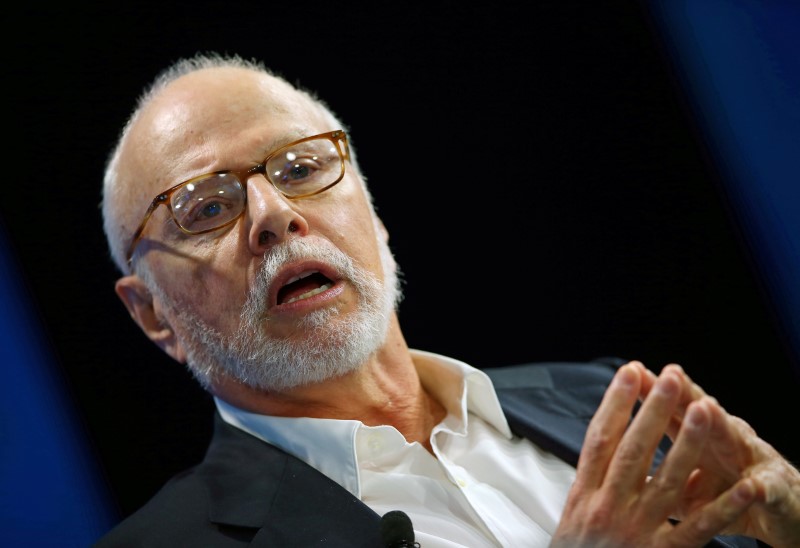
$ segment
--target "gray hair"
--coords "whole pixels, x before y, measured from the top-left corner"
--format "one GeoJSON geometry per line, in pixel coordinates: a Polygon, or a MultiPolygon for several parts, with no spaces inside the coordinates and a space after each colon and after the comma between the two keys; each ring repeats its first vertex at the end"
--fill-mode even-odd
{"type": "MultiPolygon", "coordinates": [[[[254,59],[246,59],[237,55],[226,55],[212,52],[199,54],[177,60],[159,73],[139,96],[136,104],[107,159],[103,181],[101,204],[104,231],[106,236],[111,258],[122,274],[131,274],[126,258],[126,250],[133,228],[124,222],[126,218],[132,223],[137,222],[133,216],[142,212],[130,212],[129,208],[136,193],[132,185],[121,184],[119,172],[119,164],[123,146],[130,133],[131,129],[147,105],[170,84],[179,78],[195,71],[212,68],[240,68],[265,74],[275,78],[278,83],[304,96],[321,109],[334,125],[346,131],[347,129],[325,102],[318,97],[315,93],[296,84],[292,84],[282,76],[266,67],[262,62],[254,59]]],[[[357,173],[361,174],[355,157],[355,151],[351,143],[350,148],[351,162],[357,173]]],[[[372,202],[372,198],[365,185],[368,199],[372,202]]],[[[365,177],[361,175],[361,179],[365,182],[365,177]]]]}

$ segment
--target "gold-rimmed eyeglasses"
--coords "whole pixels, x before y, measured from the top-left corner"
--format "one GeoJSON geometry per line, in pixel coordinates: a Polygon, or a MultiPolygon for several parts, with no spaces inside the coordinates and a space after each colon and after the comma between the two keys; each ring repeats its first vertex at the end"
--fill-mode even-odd
{"type": "Polygon", "coordinates": [[[133,236],[127,254],[127,263],[131,264],[136,247],[141,239],[145,226],[156,208],[162,204],[167,206],[176,225],[187,234],[202,234],[228,226],[237,220],[245,212],[247,199],[246,181],[252,175],[261,174],[283,195],[289,199],[301,199],[324,192],[341,181],[345,173],[345,161],[350,159],[346,133],[340,129],[303,138],[283,146],[267,155],[262,162],[246,170],[240,171],[224,170],[203,174],[182,182],[160,193],[153,199],[133,236]]]}

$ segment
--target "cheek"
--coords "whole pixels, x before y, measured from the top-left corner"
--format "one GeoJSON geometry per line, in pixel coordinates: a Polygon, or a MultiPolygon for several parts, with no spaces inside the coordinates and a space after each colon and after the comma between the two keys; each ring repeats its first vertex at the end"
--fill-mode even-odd
{"type": "Polygon", "coordinates": [[[339,234],[346,238],[362,237],[375,238],[375,226],[372,215],[372,209],[360,183],[356,181],[349,181],[346,185],[342,184],[342,189],[331,196],[331,207],[326,208],[327,222],[336,229],[339,234]]]}
{"type": "Polygon", "coordinates": [[[342,250],[353,257],[364,266],[372,269],[380,263],[377,250],[377,238],[382,236],[377,233],[370,206],[362,192],[354,190],[337,194],[325,208],[321,208],[311,221],[312,231],[317,228],[342,250]]]}
{"type": "Polygon", "coordinates": [[[167,294],[171,298],[175,313],[183,311],[188,313],[208,325],[224,333],[236,328],[242,305],[245,299],[246,282],[244,280],[246,268],[237,269],[232,261],[212,261],[206,262],[197,261],[191,265],[187,265],[185,260],[180,264],[162,265],[158,278],[165,281],[164,287],[167,294]]]}

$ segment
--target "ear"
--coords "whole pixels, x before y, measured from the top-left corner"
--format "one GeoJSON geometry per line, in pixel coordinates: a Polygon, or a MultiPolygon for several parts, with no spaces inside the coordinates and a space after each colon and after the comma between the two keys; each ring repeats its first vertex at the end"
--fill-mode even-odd
{"type": "Polygon", "coordinates": [[[115,290],[118,296],[124,304],[133,320],[137,323],[147,337],[174,359],[181,363],[186,363],[186,356],[183,348],[168,320],[163,313],[163,306],[159,299],[153,296],[139,276],[135,275],[130,275],[120,278],[115,285],[115,290]]]}

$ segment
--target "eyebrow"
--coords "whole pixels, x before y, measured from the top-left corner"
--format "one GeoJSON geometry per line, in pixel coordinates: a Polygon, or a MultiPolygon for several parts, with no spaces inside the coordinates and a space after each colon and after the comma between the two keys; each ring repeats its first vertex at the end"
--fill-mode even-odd
{"type": "Polygon", "coordinates": [[[224,171],[237,172],[237,173],[246,171],[256,165],[256,162],[261,162],[270,154],[284,146],[293,142],[315,134],[306,127],[293,127],[287,131],[273,138],[261,147],[262,151],[258,156],[258,160],[256,160],[241,169],[226,167],[210,171],[202,172],[196,174],[182,179],[178,182],[173,183],[169,188],[187,181],[193,178],[208,174],[224,171]]]}
{"type": "Polygon", "coordinates": [[[303,129],[295,127],[277,137],[274,138],[268,142],[263,148],[262,156],[259,160],[263,160],[267,155],[292,142],[303,138],[313,134],[306,128],[303,129]]]}
{"type": "Polygon", "coordinates": [[[287,131],[275,137],[260,146],[261,152],[256,155],[258,159],[250,161],[243,168],[222,167],[208,171],[197,172],[196,174],[187,176],[171,183],[167,188],[171,188],[195,177],[222,171],[241,172],[246,171],[265,159],[267,155],[292,142],[313,134],[309,132],[308,128],[293,127],[287,131]]]}

